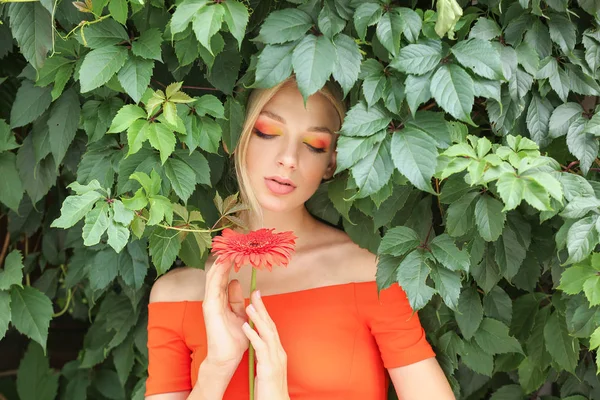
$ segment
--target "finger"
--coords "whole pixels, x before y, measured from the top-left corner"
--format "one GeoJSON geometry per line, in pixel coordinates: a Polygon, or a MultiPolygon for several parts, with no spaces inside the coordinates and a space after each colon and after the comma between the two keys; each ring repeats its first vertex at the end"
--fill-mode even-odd
{"type": "Polygon", "coordinates": [[[224,298],[223,294],[224,294],[227,287],[228,280],[231,267],[231,263],[227,262],[223,263],[217,259],[210,268],[206,276],[205,293],[205,300],[224,298]]]}
{"type": "Polygon", "coordinates": [[[259,313],[257,311],[254,306],[251,304],[245,309],[249,317],[255,325],[259,335],[265,341],[271,346],[280,346],[278,335],[274,325],[265,320],[263,316],[259,313]]]}
{"type": "Polygon", "coordinates": [[[251,328],[249,324],[246,322],[242,325],[242,329],[254,348],[257,359],[258,362],[262,359],[267,360],[267,353],[268,349],[266,344],[255,330],[251,328]]]}
{"type": "Polygon", "coordinates": [[[238,280],[234,279],[229,283],[228,288],[228,295],[229,303],[233,312],[239,317],[246,319],[248,319],[244,310],[245,304],[241,286],[238,280]]]}
{"type": "Polygon", "coordinates": [[[265,323],[274,333],[277,339],[277,342],[279,342],[279,338],[277,329],[275,324],[268,312],[260,295],[260,291],[257,290],[251,294],[251,300],[252,304],[260,317],[265,323]]]}

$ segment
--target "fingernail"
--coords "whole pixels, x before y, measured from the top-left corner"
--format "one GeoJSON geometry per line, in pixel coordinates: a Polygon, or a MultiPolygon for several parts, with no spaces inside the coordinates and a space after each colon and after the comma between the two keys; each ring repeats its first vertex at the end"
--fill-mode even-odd
{"type": "Polygon", "coordinates": [[[260,290],[256,290],[256,295],[259,299],[261,297],[260,290]]]}
{"type": "Polygon", "coordinates": [[[248,307],[250,312],[255,313],[256,313],[256,309],[255,308],[251,303],[248,307]]]}
{"type": "Polygon", "coordinates": [[[250,327],[248,323],[246,322],[244,322],[243,327],[249,328],[250,327]]]}

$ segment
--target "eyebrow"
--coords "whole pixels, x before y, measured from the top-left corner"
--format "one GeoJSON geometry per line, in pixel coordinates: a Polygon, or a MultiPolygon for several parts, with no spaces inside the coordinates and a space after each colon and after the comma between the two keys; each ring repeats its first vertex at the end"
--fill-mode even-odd
{"type": "MultiPolygon", "coordinates": [[[[287,124],[284,118],[276,114],[269,111],[264,110],[260,112],[260,115],[265,115],[270,118],[275,120],[283,124],[287,124]]],[[[322,126],[314,126],[308,128],[308,131],[327,133],[333,135],[333,133],[329,128],[322,126]]]]}

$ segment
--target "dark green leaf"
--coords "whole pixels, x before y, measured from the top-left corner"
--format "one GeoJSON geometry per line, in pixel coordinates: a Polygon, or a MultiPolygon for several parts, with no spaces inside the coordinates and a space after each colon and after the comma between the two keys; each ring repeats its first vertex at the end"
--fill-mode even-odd
{"type": "Polygon", "coordinates": [[[261,26],[259,36],[255,39],[267,44],[278,44],[297,40],[304,37],[306,32],[310,29],[313,23],[311,17],[305,12],[301,10],[293,8],[282,9],[270,13],[261,26]]]}
{"type": "Polygon", "coordinates": [[[137,56],[146,59],[153,59],[158,61],[162,61],[161,54],[162,35],[160,30],[156,28],[152,28],[145,31],[132,43],[131,48],[132,53],[137,56]]]}
{"type": "Polygon", "coordinates": [[[406,291],[409,302],[413,310],[417,311],[425,306],[436,292],[433,288],[429,287],[426,283],[427,277],[429,275],[430,269],[426,262],[427,258],[426,254],[422,251],[418,249],[408,254],[399,265],[396,278],[401,287],[406,291]]]}
{"type": "Polygon", "coordinates": [[[331,40],[325,36],[315,36],[310,34],[305,36],[299,44],[294,48],[292,56],[292,63],[299,89],[305,100],[311,95],[324,86],[325,83],[332,73],[334,69],[337,57],[335,47],[331,40]]]}
{"type": "Polygon", "coordinates": [[[48,333],[49,323],[52,317],[53,311],[51,300],[37,289],[30,286],[23,287],[13,286],[10,291],[11,297],[11,306],[12,322],[16,329],[41,345],[45,352],[48,333]]]}
{"type": "Polygon", "coordinates": [[[149,85],[154,65],[154,61],[140,58],[135,56],[129,56],[123,67],[119,70],[117,77],[122,86],[135,103],[139,102],[149,85]]]}
{"type": "Polygon", "coordinates": [[[177,232],[172,231],[157,227],[150,237],[149,246],[150,255],[152,256],[152,261],[157,270],[158,274],[161,275],[167,271],[171,267],[174,262],[181,247],[181,244],[177,236],[177,232]]]}
{"type": "Polygon", "coordinates": [[[49,361],[45,354],[45,349],[31,342],[20,364],[18,369],[16,385],[19,398],[24,399],[49,400],[54,400],[57,396],[59,380],[59,375],[54,370],[50,368],[49,361]]]}
{"type": "Polygon", "coordinates": [[[94,49],[96,49],[107,46],[116,45],[129,40],[127,32],[122,25],[113,19],[109,18],[94,24],[91,24],[82,28],[82,35],[78,38],[85,46],[94,49]]]}
{"type": "Polygon", "coordinates": [[[559,313],[555,311],[548,320],[544,329],[544,337],[546,341],[546,347],[555,362],[561,367],[568,371],[574,373],[578,358],[579,348],[579,343],[577,339],[570,336],[568,332],[565,320],[559,313]]]}
{"type": "Polygon", "coordinates": [[[49,88],[37,87],[29,80],[24,80],[18,90],[13,104],[11,110],[10,121],[11,128],[23,126],[32,122],[40,116],[47,110],[51,103],[52,99],[49,88]]]}
{"type": "Polygon", "coordinates": [[[431,179],[434,173],[437,162],[437,154],[436,143],[431,137],[412,127],[405,127],[404,129],[394,132],[391,143],[392,157],[395,166],[415,187],[428,192],[432,192],[431,179]]]}
{"type": "Polygon", "coordinates": [[[388,254],[394,256],[402,256],[414,249],[420,244],[420,239],[415,231],[409,227],[401,226],[397,226],[387,231],[381,242],[378,250],[378,254],[388,254]]]}
{"type": "Polygon", "coordinates": [[[470,115],[474,101],[473,85],[473,81],[469,75],[459,66],[452,64],[447,64],[440,67],[435,73],[431,79],[430,89],[433,96],[441,107],[448,112],[454,117],[470,124],[475,125],[471,119],[470,115]]]}
{"type": "Polygon", "coordinates": [[[2,172],[2,178],[0,181],[0,202],[16,212],[18,211],[19,205],[23,196],[23,185],[17,171],[17,159],[16,155],[10,152],[2,152],[0,155],[0,169],[2,172]]]}
{"type": "Polygon", "coordinates": [[[53,24],[50,12],[43,7],[39,2],[12,3],[8,10],[8,15],[13,36],[16,40],[25,59],[37,69],[43,67],[48,51],[52,49],[52,30],[53,24]]]}
{"type": "Polygon", "coordinates": [[[509,336],[508,327],[501,322],[491,318],[484,318],[474,336],[474,338],[478,345],[485,351],[490,354],[498,354],[512,352],[517,352],[522,353],[522,349],[518,340],[513,337],[509,336]]]}
{"type": "Polygon", "coordinates": [[[51,151],[55,162],[57,165],[61,163],[65,155],[75,136],[79,122],[80,116],[80,105],[78,93],[72,88],[63,93],[52,107],[48,121],[49,139],[51,151]]]}

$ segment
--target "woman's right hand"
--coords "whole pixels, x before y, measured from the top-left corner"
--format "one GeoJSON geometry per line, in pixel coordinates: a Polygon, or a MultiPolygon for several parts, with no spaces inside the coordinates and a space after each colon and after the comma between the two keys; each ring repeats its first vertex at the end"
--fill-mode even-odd
{"type": "Polygon", "coordinates": [[[220,368],[229,369],[233,374],[240,362],[244,353],[249,348],[249,341],[241,327],[248,319],[245,309],[244,299],[240,283],[236,279],[228,283],[231,263],[220,263],[217,259],[206,273],[205,294],[202,306],[206,329],[207,339],[207,356],[205,362],[220,368]]]}

